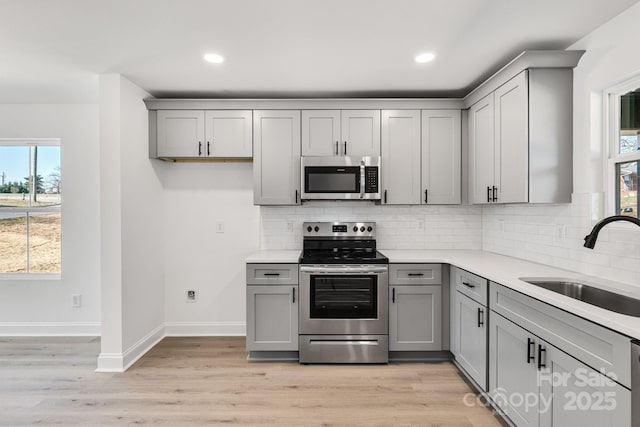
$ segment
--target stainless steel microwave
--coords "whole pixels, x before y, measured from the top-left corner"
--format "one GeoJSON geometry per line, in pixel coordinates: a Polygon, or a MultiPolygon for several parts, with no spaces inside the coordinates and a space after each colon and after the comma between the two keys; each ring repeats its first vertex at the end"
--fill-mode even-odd
{"type": "Polygon", "coordinates": [[[302,200],[336,200],[340,199],[355,200],[380,200],[380,156],[369,156],[361,157],[338,156],[334,157],[303,157],[301,174],[302,184],[302,200]]]}

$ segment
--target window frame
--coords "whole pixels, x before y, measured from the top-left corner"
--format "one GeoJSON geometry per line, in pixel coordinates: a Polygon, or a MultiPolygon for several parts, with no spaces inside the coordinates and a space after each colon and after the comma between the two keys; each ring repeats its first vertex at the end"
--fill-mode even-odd
{"type": "MultiPolygon", "coordinates": [[[[620,130],[620,99],[622,95],[640,88],[640,75],[636,75],[616,85],[611,87],[606,91],[605,102],[605,119],[604,124],[605,142],[605,156],[606,160],[604,170],[605,177],[604,182],[606,186],[604,193],[606,199],[605,206],[607,216],[621,214],[617,210],[617,197],[619,190],[619,180],[617,176],[617,165],[623,163],[636,162],[640,162],[640,150],[631,153],[619,154],[620,130]]],[[[640,211],[635,214],[640,218],[640,211]]]]}
{"type": "MultiPolygon", "coordinates": [[[[60,267],[60,272],[56,273],[36,272],[27,271],[23,272],[0,272],[0,280],[60,280],[62,275],[62,230],[61,228],[60,267]]],[[[60,138],[0,138],[0,146],[54,147],[60,147],[60,162],[62,165],[62,151],[60,138]]],[[[31,206],[23,207],[0,207],[0,212],[23,213],[27,216],[32,212],[55,213],[60,213],[60,218],[62,218],[62,194],[60,200],[60,205],[31,206]]],[[[28,218],[26,221],[26,234],[27,244],[26,264],[28,270],[30,265],[29,242],[30,234],[28,218]]],[[[31,172],[31,155],[29,161],[29,171],[31,172]]]]}

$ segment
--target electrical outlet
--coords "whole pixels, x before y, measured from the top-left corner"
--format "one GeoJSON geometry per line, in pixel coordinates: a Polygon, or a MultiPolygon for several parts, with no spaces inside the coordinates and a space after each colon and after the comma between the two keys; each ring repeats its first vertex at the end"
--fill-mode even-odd
{"type": "Polygon", "coordinates": [[[72,296],[72,308],[80,308],[82,305],[82,295],[80,294],[75,294],[73,295],[72,296]]]}
{"type": "Polygon", "coordinates": [[[225,232],[224,227],[224,223],[222,222],[217,222],[216,225],[216,233],[223,233],[225,232]]]}
{"type": "Polygon", "coordinates": [[[193,303],[197,301],[197,291],[195,290],[187,290],[186,293],[186,301],[190,303],[193,303]]]}

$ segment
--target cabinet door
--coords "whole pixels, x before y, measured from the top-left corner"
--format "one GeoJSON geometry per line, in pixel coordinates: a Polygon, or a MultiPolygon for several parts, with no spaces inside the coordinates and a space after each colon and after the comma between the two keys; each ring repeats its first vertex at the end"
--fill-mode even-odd
{"type": "Polygon", "coordinates": [[[340,125],[341,117],[340,110],[302,110],[302,156],[334,156],[343,155],[343,145],[340,141],[341,137],[340,132],[341,128],[340,125]]]}
{"type": "Polygon", "coordinates": [[[495,119],[496,123],[495,144],[495,185],[497,189],[497,202],[502,203],[528,202],[529,153],[528,148],[528,100],[527,75],[525,70],[495,91],[495,119]]]}
{"type": "Polygon", "coordinates": [[[457,110],[422,110],[422,190],[425,196],[421,198],[422,203],[431,204],[461,204],[461,112],[457,110]]]}
{"type": "Polygon", "coordinates": [[[349,156],[380,156],[380,110],[343,110],[341,113],[341,154],[349,156]]]}
{"type": "Polygon", "coordinates": [[[468,118],[469,146],[470,190],[470,201],[474,204],[478,204],[489,203],[487,188],[494,186],[494,95],[491,93],[470,107],[468,118]]]}
{"type": "Polygon", "coordinates": [[[235,158],[246,157],[252,157],[252,111],[248,110],[209,110],[205,112],[205,122],[206,156],[211,157],[235,158]]]}
{"type": "Polygon", "coordinates": [[[204,141],[205,143],[204,126],[204,111],[200,110],[159,110],[157,116],[157,153],[158,157],[167,157],[171,158],[188,157],[201,157],[205,152],[204,141]]]}
{"type": "Polygon", "coordinates": [[[382,204],[420,204],[420,195],[421,191],[420,182],[420,110],[382,110],[382,173],[382,204]]]}
{"type": "Polygon", "coordinates": [[[294,205],[300,203],[300,110],[254,110],[254,205],[294,205]]]}
{"type": "Polygon", "coordinates": [[[247,286],[247,333],[246,342],[248,351],[298,351],[298,286],[268,286],[260,286],[247,286]]]}
{"type": "Polygon", "coordinates": [[[442,349],[441,336],[441,286],[390,286],[389,297],[389,351],[438,351],[442,349]]]}
{"type": "Polygon", "coordinates": [[[489,371],[489,392],[491,397],[503,412],[519,427],[539,425],[540,415],[538,406],[528,406],[526,398],[530,396],[539,397],[538,377],[535,336],[499,315],[491,312],[490,318],[489,371]]]}
{"type": "Polygon", "coordinates": [[[455,313],[454,324],[456,331],[454,334],[456,341],[453,346],[455,352],[456,360],[460,365],[473,379],[481,388],[483,391],[487,391],[487,357],[488,323],[487,308],[476,302],[459,292],[456,292],[454,309],[455,313]]]}
{"type": "Polygon", "coordinates": [[[625,388],[555,347],[546,343],[541,343],[544,349],[543,362],[546,367],[540,371],[541,398],[540,400],[541,426],[555,427],[566,426],[595,427],[631,427],[631,392],[625,388]]]}

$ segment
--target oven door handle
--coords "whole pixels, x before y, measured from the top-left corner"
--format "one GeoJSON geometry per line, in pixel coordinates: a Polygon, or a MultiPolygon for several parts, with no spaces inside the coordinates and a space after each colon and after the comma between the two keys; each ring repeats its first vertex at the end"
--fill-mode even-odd
{"type": "Polygon", "coordinates": [[[334,267],[328,266],[312,266],[300,265],[300,273],[327,274],[374,274],[387,273],[389,268],[385,265],[367,265],[363,266],[361,265],[352,267],[348,266],[338,266],[334,267]]]}

